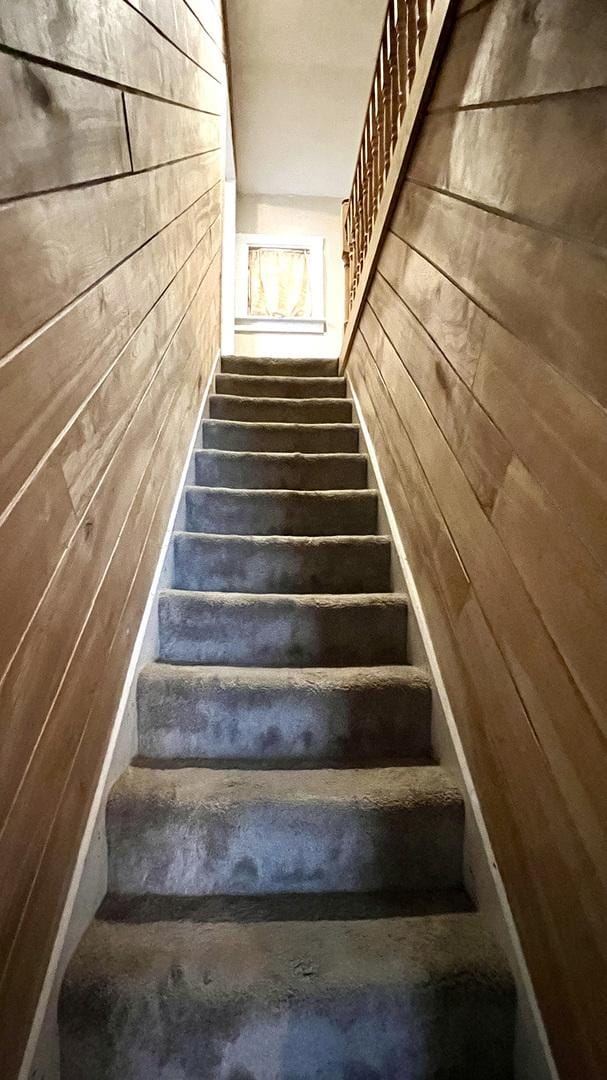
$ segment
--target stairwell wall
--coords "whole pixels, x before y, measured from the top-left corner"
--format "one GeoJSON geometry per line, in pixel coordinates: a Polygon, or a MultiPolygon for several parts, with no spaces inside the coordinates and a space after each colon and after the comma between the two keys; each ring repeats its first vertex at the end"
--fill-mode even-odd
{"type": "Polygon", "coordinates": [[[0,526],[0,859],[3,882],[0,898],[0,1048],[3,1077],[17,1076],[144,609],[207,379],[219,348],[220,269],[225,73],[220,7],[211,0],[95,0],[83,5],[40,0],[35,10],[18,0],[4,0],[0,14],[3,152],[0,168],[0,526]]]}
{"type": "Polygon", "coordinates": [[[463,1],[347,361],[347,370],[371,436],[412,570],[560,1076],[596,1080],[607,1074],[607,1043],[602,1015],[607,970],[606,675],[603,634],[607,616],[607,385],[604,357],[607,346],[607,263],[605,223],[607,100],[607,13],[601,0],[463,1]]]}

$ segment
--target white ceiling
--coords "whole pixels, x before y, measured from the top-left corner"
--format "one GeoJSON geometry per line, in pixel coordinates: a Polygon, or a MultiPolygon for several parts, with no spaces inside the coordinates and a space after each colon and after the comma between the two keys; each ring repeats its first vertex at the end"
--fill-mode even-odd
{"type": "Polygon", "coordinates": [[[344,198],[349,192],[387,0],[227,0],[227,7],[234,97],[233,114],[239,191],[250,194],[321,196],[344,198]]]}

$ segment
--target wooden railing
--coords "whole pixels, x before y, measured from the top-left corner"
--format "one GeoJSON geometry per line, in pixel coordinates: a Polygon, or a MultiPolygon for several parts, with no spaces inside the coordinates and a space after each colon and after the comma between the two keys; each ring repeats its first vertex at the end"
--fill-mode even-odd
{"type": "Polygon", "coordinates": [[[447,0],[389,0],[386,16],[363,129],[350,197],[343,204],[343,256],[346,269],[346,318],[352,310],[365,269],[375,224],[380,213],[384,191],[389,186],[391,198],[396,188],[392,175],[395,158],[400,172],[426,87],[429,82],[452,3],[447,0]],[[408,131],[405,146],[401,146],[401,131],[407,125],[408,131]],[[409,124],[405,123],[409,111],[416,113],[409,124]]]}

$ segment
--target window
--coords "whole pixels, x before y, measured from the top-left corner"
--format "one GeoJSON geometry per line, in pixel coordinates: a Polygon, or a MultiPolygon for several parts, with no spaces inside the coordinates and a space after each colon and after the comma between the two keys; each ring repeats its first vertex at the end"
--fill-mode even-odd
{"type": "Polygon", "coordinates": [[[236,330],[242,332],[282,332],[323,333],[325,329],[324,300],[324,241],[322,237],[279,237],[242,234],[237,237],[237,263],[236,330]]]}

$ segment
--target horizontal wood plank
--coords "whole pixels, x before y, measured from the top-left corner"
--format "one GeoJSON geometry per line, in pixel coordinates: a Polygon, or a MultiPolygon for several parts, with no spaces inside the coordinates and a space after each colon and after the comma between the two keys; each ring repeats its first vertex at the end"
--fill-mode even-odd
{"type": "MultiPolygon", "coordinates": [[[[204,195],[68,309],[39,335],[0,366],[0,396],[6,404],[6,416],[0,430],[0,522],[11,502],[63,430],[83,407],[161,294],[190,255],[194,244],[205,232],[212,218],[218,212],[219,188],[215,182],[212,191],[204,195]]],[[[219,172],[218,167],[207,179],[214,179],[219,172]]]]}
{"type": "Polygon", "coordinates": [[[216,80],[185,56],[124,0],[87,0],[87,4],[49,0],[37,0],[35,19],[22,0],[3,0],[0,10],[0,44],[112,82],[126,88],[138,90],[194,108],[221,109],[221,89],[216,80]]]}
{"type": "MultiPolygon", "coordinates": [[[[218,247],[220,230],[217,226],[209,232],[137,332],[84,411],[62,439],[3,525],[0,540],[8,556],[0,580],[2,609],[13,614],[6,620],[1,644],[3,667],[9,664],[0,681],[2,728],[0,768],[8,778],[0,796],[0,822],[4,820],[26,769],[63,671],[60,661],[67,663],[89,600],[79,587],[80,575],[86,571],[91,578],[102,559],[103,541],[114,517],[99,523],[99,499],[103,499],[116,456],[123,453],[122,442],[159,372],[165,369],[167,350],[175,349],[174,334],[181,331],[182,303],[189,304],[218,247]],[[45,514],[48,520],[43,545],[26,537],[38,538],[37,521],[43,522],[45,514]],[[32,657],[36,655],[36,678],[32,678],[32,657]],[[57,620],[69,618],[69,631],[57,620]],[[84,563],[78,574],[78,560],[84,563]],[[94,535],[94,550],[89,546],[94,535]]],[[[128,491],[128,480],[137,464],[129,465],[121,484],[128,491]]]]}
{"type": "Polygon", "coordinates": [[[607,8],[601,0],[535,0],[531,7],[516,0],[498,0],[468,13],[457,22],[430,106],[432,110],[525,98],[607,85],[607,8]]]}
{"type": "Polygon", "coordinates": [[[217,6],[213,2],[213,0],[181,0],[181,2],[186,4],[195,15],[201,25],[223,53],[225,44],[224,39],[224,30],[221,13],[217,6]]]}
{"type": "Polygon", "coordinates": [[[84,188],[71,189],[0,206],[0,247],[9,270],[0,297],[0,357],[16,347],[196,201],[208,188],[208,169],[217,168],[212,160],[192,158],[151,171],[84,188]]]}
{"type": "Polygon", "coordinates": [[[452,280],[489,315],[546,358],[600,404],[607,405],[607,372],[602,355],[607,333],[607,252],[542,232],[437,192],[407,181],[390,227],[452,280]]]}
{"type": "Polygon", "coordinates": [[[409,177],[419,183],[441,189],[560,234],[607,247],[607,209],[600,210],[606,177],[607,143],[607,87],[514,105],[433,115],[427,119],[409,171],[409,177]],[[478,147],[484,148],[479,158],[478,147]]]}
{"type": "Polygon", "coordinates": [[[111,176],[131,171],[121,94],[116,90],[6,54],[0,54],[0,124],[2,129],[3,149],[0,159],[0,200],[111,176]]]}
{"type": "Polygon", "coordinates": [[[410,393],[411,379],[428,404],[435,419],[458,459],[482,507],[489,513],[493,506],[512,456],[512,449],[428,335],[386,283],[380,279],[375,282],[369,296],[368,306],[361,322],[361,330],[380,367],[379,356],[389,368],[395,395],[410,393]]]}
{"type": "MultiPolygon", "coordinates": [[[[12,712],[25,710],[25,715],[45,717],[21,789],[0,834],[0,858],[13,864],[18,850],[19,860],[11,885],[0,898],[1,970],[11,952],[20,917],[48,835],[50,809],[55,810],[65,782],[65,761],[71,761],[76,748],[78,728],[88,713],[98,682],[98,673],[92,672],[85,679],[86,666],[71,669],[82,645],[82,626],[87,626],[124,523],[154,450],[158,432],[154,418],[162,415],[167,402],[171,401],[184,373],[184,356],[191,356],[199,340],[200,317],[217,281],[211,270],[206,290],[202,281],[188,311],[162,361],[156,369],[96,495],[71,544],[69,557],[44,598],[47,609],[54,614],[50,623],[41,611],[40,624],[32,626],[18,663],[21,676],[12,676],[12,712]],[[36,650],[36,685],[29,690],[33,667],[28,661],[29,650],[43,631],[36,650]],[[53,654],[64,676],[57,684],[59,695],[47,683],[53,680],[53,654]],[[77,596],[84,579],[93,586],[84,602],[77,596]],[[40,792],[34,808],[28,793],[33,790],[40,792]],[[74,710],[73,694],[80,703],[80,712],[74,710]]],[[[116,629],[111,619],[106,634],[116,629]]]]}
{"type": "MultiPolygon", "coordinates": [[[[131,3],[171,41],[196,63],[220,82],[224,77],[224,63],[220,48],[201,24],[184,0],[131,0],[131,3]]],[[[209,23],[216,28],[218,24],[215,11],[209,23]]]]}
{"type": "Polygon", "coordinates": [[[185,157],[203,154],[218,149],[220,144],[220,121],[217,116],[199,112],[168,103],[133,95],[126,95],[125,102],[133,163],[135,170],[148,168],[185,157]]]}

